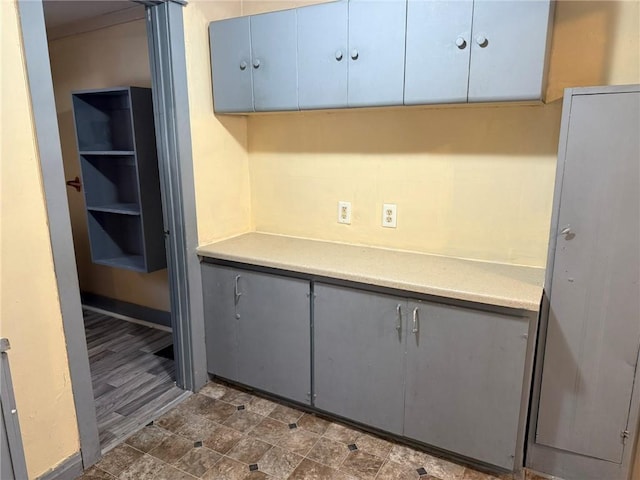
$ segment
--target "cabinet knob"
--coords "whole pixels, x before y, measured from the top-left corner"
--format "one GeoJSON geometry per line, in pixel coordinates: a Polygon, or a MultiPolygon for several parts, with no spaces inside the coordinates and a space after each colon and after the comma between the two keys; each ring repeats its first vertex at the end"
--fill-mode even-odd
{"type": "Polygon", "coordinates": [[[335,57],[337,61],[341,61],[343,58],[343,52],[341,50],[337,50],[335,53],[335,57]]]}
{"type": "Polygon", "coordinates": [[[488,39],[483,35],[480,35],[476,36],[476,44],[483,48],[487,46],[488,44],[488,39]]]}
{"type": "Polygon", "coordinates": [[[455,42],[456,46],[460,49],[464,49],[466,47],[467,43],[465,39],[461,36],[458,36],[455,42]]]}
{"type": "Polygon", "coordinates": [[[242,71],[246,70],[246,69],[248,65],[246,61],[241,61],[239,66],[242,71]]]}
{"type": "Polygon", "coordinates": [[[253,63],[253,67],[256,69],[258,69],[260,67],[261,63],[259,59],[254,59],[253,63]]]}
{"type": "Polygon", "coordinates": [[[357,60],[359,56],[359,53],[357,49],[353,49],[351,52],[351,57],[353,60],[357,60]]]}

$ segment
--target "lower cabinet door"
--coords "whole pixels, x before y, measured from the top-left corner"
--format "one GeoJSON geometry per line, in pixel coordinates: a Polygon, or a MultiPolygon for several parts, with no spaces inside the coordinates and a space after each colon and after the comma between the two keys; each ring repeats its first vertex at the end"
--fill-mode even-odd
{"type": "Polygon", "coordinates": [[[208,372],[230,380],[237,380],[237,360],[238,356],[237,345],[236,309],[234,288],[236,277],[240,274],[237,270],[225,267],[203,263],[202,268],[206,348],[207,352],[207,368],[208,372]]]}
{"type": "Polygon", "coordinates": [[[396,434],[402,434],[404,399],[404,324],[403,317],[406,307],[406,300],[348,288],[316,284],[315,289],[314,325],[315,407],[396,434]]]}
{"type": "Polygon", "coordinates": [[[242,383],[289,399],[304,403],[310,403],[311,378],[310,300],[309,296],[310,290],[309,281],[269,274],[246,271],[238,271],[237,280],[238,373],[237,380],[242,383]]]}
{"type": "Polygon", "coordinates": [[[513,470],[517,443],[529,319],[439,304],[410,302],[407,338],[407,368],[404,430],[405,436],[458,454],[507,469],[513,470]]]}

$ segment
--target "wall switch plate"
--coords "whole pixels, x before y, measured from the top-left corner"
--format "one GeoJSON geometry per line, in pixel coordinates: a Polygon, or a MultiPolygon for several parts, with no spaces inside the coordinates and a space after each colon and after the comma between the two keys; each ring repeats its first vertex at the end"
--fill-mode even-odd
{"type": "Polygon", "coordinates": [[[397,228],[397,204],[383,204],[382,221],[382,226],[388,228],[397,228]]]}
{"type": "Polygon", "coordinates": [[[338,223],[347,224],[351,224],[351,203],[346,201],[338,201],[338,223]]]}

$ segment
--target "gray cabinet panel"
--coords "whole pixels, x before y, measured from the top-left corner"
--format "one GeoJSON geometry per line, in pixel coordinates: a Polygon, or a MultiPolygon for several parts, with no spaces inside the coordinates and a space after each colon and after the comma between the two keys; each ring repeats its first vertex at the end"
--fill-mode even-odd
{"type": "Polygon", "coordinates": [[[401,313],[405,311],[406,300],[347,288],[315,284],[314,331],[315,407],[397,434],[402,434],[404,391],[403,373],[404,364],[403,319],[398,317],[397,306],[401,306],[401,313]]]}
{"type": "Polygon", "coordinates": [[[468,98],[469,102],[522,100],[538,100],[542,98],[542,93],[551,7],[550,0],[475,0],[474,4],[468,98]]]}
{"type": "Polygon", "coordinates": [[[310,309],[309,299],[310,287],[308,281],[246,271],[238,271],[238,301],[237,305],[238,321],[238,381],[245,384],[303,403],[310,403],[311,382],[310,377],[311,368],[310,309]]]}
{"type": "Polygon", "coordinates": [[[471,28],[473,8],[473,0],[452,1],[448,0],[408,0],[407,13],[405,90],[404,97],[404,104],[458,103],[467,101],[467,93],[469,73],[469,59],[471,48],[471,28]]]}
{"type": "Polygon", "coordinates": [[[295,10],[288,10],[263,14],[250,17],[254,101],[255,111],[298,110],[297,76],[297,26],[295,10]]]}
{"type": "Polygon", "coordinates": [[[298,51],[299,103],[300,109],[329,108],[347,107],[348,43],[348,5],[346,1],[301,7],[297,10],[298,34],[298,51]]]}
{"type": "Polygon", "coordinates": [[[207,368],[210,373],[232,380],[238,380],[238,371],[237,364],[238,360],[237,335],[236,302],[237,298],[234,291],[235,279],[239,272],[234,269],[202,263],[202,267],[205,325],[205,334],[207,354],[207,368]]]}
{"type": "Polygon", "coordinates": [[[406,8],[406,0],[350,0],[349,5],[349,44],[348,105],[354,107],[365,106],[403,105],[404,79],[406,8]]]}
{"type": "Polygon", "coordinates": [[[209,27],[214,101],[215,110],[220,113],[249,112],[254,111],[251,57],[251,38],[249,17],[241,17],[212,22],[209,27]]]}
{"type": "Polygon", "coordinates": [[[415,323],[411,317],[408,324],[405,414],[404,432],[407,437],[478,460],[512,470],[517,440],[529,322],[527,318],[521,318],[445,305],[410,302],[408,315],[417,309],[415,323]]]}
{"type": "Polygon", "coordinates": [[[613,93],[609,94],[574,96],[571,105],[563,180],[559,202],[558,227],[550,295],[550,306],[536,437],[536,443],[620,464],[626,447],[621,432],[627,429],[635,431],[635,425],[628,425],[630,403],[633,389],[640,334],[638,287],[640,280],[640,184],[638,132],[640,128],[640,93],[613,93]]]}

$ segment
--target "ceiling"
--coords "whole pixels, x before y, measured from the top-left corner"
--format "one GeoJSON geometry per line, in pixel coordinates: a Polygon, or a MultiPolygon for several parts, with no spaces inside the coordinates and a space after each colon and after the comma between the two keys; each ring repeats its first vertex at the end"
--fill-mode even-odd
{"type": "Polygon", "coordinates": [[[47,29],[57,29],[80,22],[87,21],[102,16],[111,14],[125,10],[132,9],[144,11],[144,7],[129,0],[44,0],[44,10],[47,29]]]}

